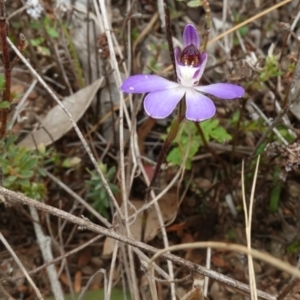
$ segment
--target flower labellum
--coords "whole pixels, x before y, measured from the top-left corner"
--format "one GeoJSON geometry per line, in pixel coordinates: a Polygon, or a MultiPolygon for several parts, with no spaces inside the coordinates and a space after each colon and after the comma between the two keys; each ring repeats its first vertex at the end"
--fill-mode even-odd
{"type": "Polygon", "coordinates": [[[187,24],[184,30],[183,37],[183,44],[184,48],[182,51],[178,48],[174,50],[177,78],[178,82],[174,82],[155,75],[135,75],[131,76],[124,81],[121,87],[122,91],[128,93],[148,93],[144,100],[144,109],[149,116],[156,119],[161,119],[170,115],[181,100],[185,98],[186,104],[185,118],[191,121],[199,122],[213,117],[216,111],[216,108],[212,100],[204,94],[209,94],[224,99],[233,99],[242,97],[246,91],[240,86],[227,83],[219,83],[202,86],[198,85],[204,71],[207,61],[207,52],[199,53],[200,43],[199,37],[195,28],[192,24],[187,24]]]}

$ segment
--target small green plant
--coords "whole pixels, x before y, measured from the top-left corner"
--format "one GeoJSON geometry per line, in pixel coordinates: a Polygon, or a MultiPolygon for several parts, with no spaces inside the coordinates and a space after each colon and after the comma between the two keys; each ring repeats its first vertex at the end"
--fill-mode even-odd
{"type": "Polygon", "coordinates": [[[0,165],[2,169],[3,177],[3,186],[9,189],[22,192],[26,195],[37,200],[42,199],[46,194],[46,188],[42,180],[42,178],[45,174],[43,167],[45,163],[46,152],[42,153],[38,151],[29,150],[23,147],[20,147],[15,144],[16,138],[11,135],[4,140],[0,140],[0,165]]]}
{"type": "MultiPolygon", "coordinates": [[[[267,129],[268,131],[269,125],[262,119],[264,118],[260,118],[257,120],[252,120],[242,119],[242,120],[239,124],[239,130],[245,134],[251,136],[255,133],[264,133],[267,129]]],[[[283,138],[284,138],[290,143],[294,141],[295,137],[289,132],[288,128],[283,125],[278,125],[276,128],[283,138]]],[[[229,125],[236,126],[240,117],[240,111],[236,111],[228,121],[229,125]]],[[[270,140],[273,141],[277,141],[282,142],[276,134],[273,133],[269,136],[271,136],[270,140]]],[[[263,151],[266,144],[265,144],[261,151],[263,151]]]]}
{"type": "MultiPolygon", "coordinates": [[[[58,39],[59,35],[59,33],[56,28],[58,24],[55,24],[55,21],[50,18],[47,14],[44,18],[38,19],[31,19],[29,25],[31,31],[35,37],[30,39],[29,38],[29,43],[36,49],[38,53],[45,56],[49,56],[51,55],[51,51],[47,46],[47,36],[45,36],[44,32],[45,30],[47,32],[48,36],[54,39],[58,39]],[[44,31],[41,30],[42,28],[44,31]]],[[[17,21],[12,21],[11,25],[14,29],[18,29],[22,28],[22,23],[21,23],[17,21]]]]}
{"type": "Polygon", "coordinates": [[[0,90],[2,93],[4,86],[5,82],[5,78],[3,74],[0,74],[0,90]]]}
{"type": "MultiPolygon", "coordinates": [[[[191,0],[187,1],[187,6],[192,7],[198,7],[202,6],[202,1],[200,0],[191,0]]],[[[177,0],[180,2],[186,1],[184,0],[177,0]]]]}
{"type": "MultiPolygon", "coordinates": [[[[109,215],[108,210],[110,206],[109,196],[105,188],[101,179],[96,171],[92,171],[88,169],[87,170],[90,175],[90,179],[85,181],[87,190],[88,190],[87,197],[92,203],[92,206],[103,216],[107,218],[109,215]]],[[[114,178],[116,171],[115,166],[108,169],[106,165],[99,162],[99,166],[105,177],[109,183],[109,186],[113,194],[116,194],[118,191],[118,187],[111,182],[114,178]]]]}
{"type": "Polygon", "coordinates": [[[280,199],[282,187],[282,182],[280,178],[281,169],[280,171],[280,169],[276,164],[274,169],[273,176],[273,187],[271,192],[270,199],[269,208],[270,212],[275,213],[278,209],[278,207],[280,199]]]}
{"type": "Polygon", "coordinates": [[[273,48],[270,48],[269,52],[267,58],[266,56],[265,64],[260,72],[259,71],[259,76],[260,80],[264,82],[274,77],[280,76],[284,73],[283,72],[279,70],[278,56],[273,54],[273,48]]]}
{"type": "MultiPolygon", "coordinates": [[[[4,85],[5,83],[5,79],[3,74],[0,74],[0,92],[3,92],[4,85]]],[[[9,101],[2,101],[0,104],[0,109],[7,108],[8,108],[10,104],[9,101]]]]}
{"type": "Polygon", "coordinates": [[[293,253],[297,253],[299,250],[300,245],[299,241],[296,241],[294,242],[288,246],[286,250],[288,251],[286,252],[290,254],[293,253]]]}
{"type": "Polygon", "coordinates": [[[237,237],[236,238],[236,233],[234,229],[229,229],[227,233],[226,234],[226,238],[232,242],[235,242],[237,237]]]}
{"type": "MultiPolygon", "coordinates": [[[[174,165],[181,166],[186,156],[186,163],[185,168],[190,171],[192,159],[198,151],[203,142],[194,123],[190,122],[183,122],[180,126],[179,132],[176,137],[174,141],[176,145],[169,153],[166,160],[174,165]]],[[[210,119],[200,123],[201,128],[204,134],[205,138],[207,142],[214,140],[221,143],[231,140],[231,136],[226,130],[226,129],[219,124],[219,120],[215,119],[210,119]]]]}

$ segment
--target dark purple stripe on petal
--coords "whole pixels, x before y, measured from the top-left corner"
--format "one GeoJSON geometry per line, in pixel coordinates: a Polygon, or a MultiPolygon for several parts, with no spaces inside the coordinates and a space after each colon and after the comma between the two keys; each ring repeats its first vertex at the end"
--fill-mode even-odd
{"type": "Polygon", "coordinates": [[[240,86],[232,84],[226,83],[215,83],[217,84],[213,84],[205,86],[201,86],[195,87],[195,89],[201,92],[207,93],[220,98],[225,99],[230,99],[239,98],[243,96],[245,92],[245,90],[240,86]]]}
{"type": "Polygon", "coordinates": [[[183,34],[183,44],[184,48],[192,44],[193,44],[198,50],[200,46],[200,42],[198,34],[196,30],[196,29],[193,24],[187,24],[185,27],[183,34]]]}

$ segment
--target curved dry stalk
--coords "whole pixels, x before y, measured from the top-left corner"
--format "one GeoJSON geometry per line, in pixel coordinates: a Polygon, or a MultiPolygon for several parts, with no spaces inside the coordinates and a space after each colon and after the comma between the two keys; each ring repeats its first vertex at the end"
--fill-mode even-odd
{"type": "MultiPolygon", "coordinates": [[[[246,202],[246,197],[244,179],[244,160],[242,163],[242,193],[243,203],[245,218],[245,227],[247,243],[247,247],[250,251],[251,249],[251,230],[252,220],[253,210],[254,198],[255,188],[257,180],[259,162],[260,160],[260,156],[258,156],[255,172],[252,187],[250,199],[249,212],[248,210],[246,202]]],[[[256,284],[253,260],[252,256],[248,253],[248,267],[249,277],[251,292],[251,297],[253,296],[254,300],[257,300],[256,284]]]]}
{"type": "Polygon", "coordinates": [[[221,242],[198,242],[194,243],[189,243],[172,246],[168,248],[159,251],[150,259],[149,268],[155,260],[167,252],[175,251],[187,249],[208,248],[208,247],[216,249],[224,249],[243,253],[248,255],[249,253],[253,257],[261,260],[290,274],[296,276],[294,277],[300,278],[300,270],[291,265],[268,254],[254,249],[249,249],[245,246],[236,244],[232,244],[221,242]]]}
{"type": "Polygon", "coordinates": [[[95,277],[96,276],[100,273],[102,273],[104,278],[104,290],[106,290],[106,284],[107,286],[106,281],[107,281],[106,276],[106,270],[101,268],[102,269],[100,269],[90,277],[87,283],[81,292],[77,299],[78,300],[82,300],[84,296],[92,282],[95,277]]]}

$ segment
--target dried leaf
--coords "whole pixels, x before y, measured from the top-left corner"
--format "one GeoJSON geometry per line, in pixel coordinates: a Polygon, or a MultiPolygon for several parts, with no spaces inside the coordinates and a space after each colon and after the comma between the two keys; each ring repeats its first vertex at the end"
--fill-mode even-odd
{"type": "MultiPolygon", "coordinates": [[[[162,213],[163,219],[165,223],[172,220],[175,215],[177,211],[177,198],[176,194],[172,193],[167,193],[158,202],[162,213]]],[[[152,240],[157,234],[159,230],[160,226],[156,211],[154,208],[151,208],[150,207],[145,230],[145,242],[152,240]]],[[[136,218],[134,222],[130,224],[130,230],[132,234],[132,238],[137,241],[141,241],[142,227],[142,218],[143,216],[141,212],[136,218]]],[[[106,238],[103,251],[103,256],[110,256],[114,248],[115,241],[110,238],[106,238]]],[[[138,210],[144,205],[144,201],[138,201],[134,200],[130,203],[138,210]]],[[[129,216],[135,213],[132,207],[128,206],[129,216]]]]}
{"type": "MultiPolygon", "coordinates": [[[[69,131],[73,127],[69,119],[69,118],[60,106],[56,105],[55,107],[50,110],[42,122],[41,128],[27,135],[18,145],[31,149],[37,148],[35,147],[43,143],[46,147],[51,144],[60,138],[69,131]]],[[[76,93],[63,99],[62,103],[70,113],[75,121],[76,122],[79,120],[90,105],[100,87],[104,87],[104,81],[102,77],[90,85],[80,90],[76,93]]]]}

